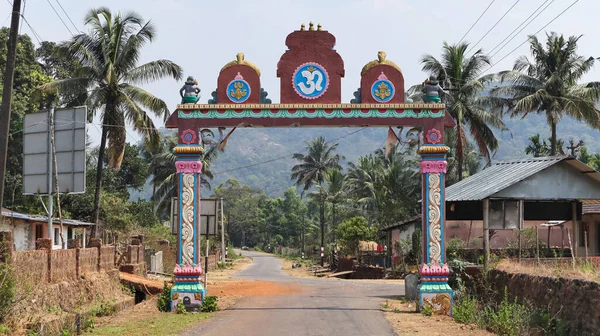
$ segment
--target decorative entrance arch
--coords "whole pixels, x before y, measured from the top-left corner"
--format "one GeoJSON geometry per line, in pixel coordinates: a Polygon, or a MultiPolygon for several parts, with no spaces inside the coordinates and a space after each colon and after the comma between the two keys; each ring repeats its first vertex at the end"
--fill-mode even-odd
{"type": "MultiPolygon", "coordinates": [[[[419,269],[422,281],[419,290],[420,303],[432,306],[437,313],[450,314],[454,295],[448,284],[449,269],[446,262],[444,233],[446,153],[448,149],[443,140],[444,128],[453,127],[455,122],[445,112],[444,104],[433,103],[421,104],[405,104],[404,80],[400,67],[387,59],[384,52],[378,52],[378,58],[366,64],[361,71],[361,83],[353,104],[341,104],[341,79],[345,73],[343,61],[335,49],[335,37],[318,25],[316,30],[311,22],[307,31],[304,26],[288,35],[285,42],[289,49],[283,54],[277,66],[277,76],[281,78],[281,103],[272,105],[260,83],[260,70],[241,54],[222,68],[217,81],[217,88],[208,104],[197,104],[200,92],[191,76],[181,90],[182,102],[168,120],[165,127],[178,129],[179,142],[175,150],[177,157],[176,166],[179,177],[179,248],[175,270],[176,282],[172,290],[173,309],[181,299],[192,305],[201,304],[205,291],[200,282],[201,273],[198,222],[202,149],[198,135],[199,129],[213,127],[361,127],[422,126],[423,140],[418,152],[422,158],[420,169],[422,177],[422,200],[423,263],[419,269]]],[[[432,81],[425,85],[426,101],[439,102],[438,92],[441,88],[432,81]]]]}

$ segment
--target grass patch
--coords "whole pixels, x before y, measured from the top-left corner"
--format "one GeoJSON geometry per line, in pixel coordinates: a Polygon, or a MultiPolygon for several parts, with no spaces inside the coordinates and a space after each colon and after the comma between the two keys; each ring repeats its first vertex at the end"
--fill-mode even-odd
{"type": "Polygon", "coordinates": [[[117,326],[106,326],[98,327],[85,335],[129,335],[133,336],[137,335],[152,336],[156,336],[173,335],[181,333],[190,327],[208,318],[211,313],[190,313],[186,314],[162,313],[143,320],[127,322],[117,326]]]}

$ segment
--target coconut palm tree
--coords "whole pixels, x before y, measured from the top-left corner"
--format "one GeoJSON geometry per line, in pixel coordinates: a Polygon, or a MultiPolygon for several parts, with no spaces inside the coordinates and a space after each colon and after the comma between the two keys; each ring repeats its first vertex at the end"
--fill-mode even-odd
{"type": "Polygon", "coordinates": [[[310,196],[317,195],[317,199],[323,197],[325,201],[332,205],[331,216],[331,221],[332,243],[335,244],[336,216],[336,206],[346,200],[347,193],[346,192],[346,175],[339,170],[334,169],[325,173],[324,184],[316,183],[318,190],[308,195],[310,196]]]}
{"type": "MultiPolygon", "coordinates": [[[[489,163],[491,159],[491,152],[498,150],[498,141],[493,133],[492,129],[507,130],[499,115],[487,109],[488,102],[481,95],[494,77],[492,75],[482,76],[484,70],[490,66],[490,59],[479,49],[472,56],[467,56],[468,43],[463,42],[456,45],[449,45],[445,42],[440,60],[429,54],[421,58],[422,70],[437,77],[446,92],[442,98],[442,102],[446,104],[446,109],[456,123],[455,131],[456,135],[454,143],[449,144],[455,151],[459,180],[462,180],[464,166],[465,150],[468,142],[467,133],[471,136],[477,149],[489,163]]],[[[410,88],[413,93],[422,86],[410,88]]]]}
{"type": "MultiPolygon", "coordinates": [[[[61,45],[62,52],[76,58],[81,66],[72,78],[54,81],[41,87],[42,91],[53,92],[59,91],[64,94],[80,91],[82,87],[87,89],[89,94],[86,102],[93,114],[100,113],[102,125],[101,138],[97,168],[97,180],[95,200],[95,224],[99,223],[101,180],[106,144],[108,139],[108,158],[109,166],[116,169],[120,167],[125,148],[126,134],[125,125],[130,124],[136,132],[142,135],[148,145],[157,145],[159,141],[159,134],[150,117],[148,111],[166,120],[170,113],[165,102],[136,85],[144,84],[168,77],[178,80],[182,78],[182,68],[169,60],[155,60],[142,65],[138,64],[142,47],[154,39],[155,29],[152,23],[146,22],[136,13],[114,14],[107,8],[101,7],[89,11],[85,18],[85,24],[91,28],[89,33],[80,33],[61,45]]],[[[97,234],[94,226],[92,234],[97,234]]]]}
{"type": "Polygon", "coordinates": [[[534,36],[529,37],[532,61],[525,56],[518,57],[511,71],[503,71],[498,74],[502,84],[491,91],[491,96],[497,99],[496,103],[497,107],[508,108],[509,115],[525,117],[530,113],[537,113],[544,114],[551,131],[550,146],[550,155],[556,155],[558,151],[557,125],[564,115],[586,123],[593,128],[600,129],[600,111],[595,104],[600,100],[600,82],[594,82],[578,84],[583,75],[590,71],[596,60],[592,57],[585,57],[577,54],[577,44],[581,36],[572,36],[567,39],[553,32],[548,34],[545,46],[534,36]]]}
{"type": "MultiPolygon", "coordinates": [[[[337,143],[330,144],[322,137],[318,137],[311,142],[306,144],[306,154],[300,153],[293,154],[293,158],[300,162],[292,168],[291,179],[295,180],[297,186],[302,186],[305,191],[309,189],[316,184],[323,184],[325,180],[325,176],[328,171],[335,170],[341,170],[342,168],[339,162],[345,158],[335,152],[338,146],[337,143]]],[[[319,211],[321,234],[321,247],[324,247],[325,219],[325,197],[320,197],[318,201],[320,207],[319,211]]],[[[321,257],[321,266],[325,260],[321,257]]]]}

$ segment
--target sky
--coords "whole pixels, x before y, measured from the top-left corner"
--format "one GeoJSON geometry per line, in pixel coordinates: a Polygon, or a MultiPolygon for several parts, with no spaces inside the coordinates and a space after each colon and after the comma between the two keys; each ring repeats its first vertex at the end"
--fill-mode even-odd
{"type": "MultiPolygon", "coordinates": [[[[146,62],[158,59],[170,59],[183,67],[186,76],[192,75],[198,79],[202,94],[201,103],[206,103],[215,87],[219,70],[239,52],[245,53],[247,60],[256,64],[261,70],[261,83],[274,103],[279,101],[279,80],[276,76],[276,64],[286,48],[284,43],[287,35],[312,21],[337,36],[336,49],[344,60],[346,75],[342,82],[342,102],[349,102],[353,93],[359,86],[361,69],[368,62],[375,59],[379,50],[385,50],[388,59],[399,65],[405,77],[406,87],[422,82],[428,75],[421,70],[420,59],[425,53],[439,57],[444,42],[451,44],[458,42],[490,4],[489,9],[464,39],[479,48],[486,52],[503,45],[499,44],[541,5],[544,11],[491,59],[495,65],[486,72],[492,73],[511,68],[516,57],[530,53],[526,41],[527,35],[534,34],[572,4],[575,4],[537,35],[545,41],[544,32],[556,31],[565,35],[585,35],[580,39],[578,52],[582,55],[600,57],[598,13],[600,9],[600,0],[455,0],[451,1],[413,0],[244,0],[211,1],[155,0],[85,0],[25,0],[24,18],[43,40],[64,41],[72,36],[59,17],[75,32],[71,19],[79,31],[88,31],[82,20],[90,8],[105,6],[116,12],[136,11],[145,19],[153,21],[158,31],[155,40],[144,48],[140,62],[146,62]],[[55,13],[50,4],[54,6],[59,15],[55,13]]],[[[144,87],[166,102],[174,110],[180,99],[178,91],[183,83],[172,80],[163,80],[144,87]]],[[[0,19],[3,26],[10,26],[11,0],[0,0],[0,19]]],[[[600,80],[600,64],[583,78],[584,82],[600,80]]],[[[100,138],[98,125],[89,128],[89,133],[96,142],[100,138]]],[[[139,137],[128,127],[128,141],[138,142],[139,137]]],[[[21,33],[32,35],[28,24],[23,24],[21,33]]],[[[156,126],[162,126],[162,120],[154,118],[156,126]]]]}

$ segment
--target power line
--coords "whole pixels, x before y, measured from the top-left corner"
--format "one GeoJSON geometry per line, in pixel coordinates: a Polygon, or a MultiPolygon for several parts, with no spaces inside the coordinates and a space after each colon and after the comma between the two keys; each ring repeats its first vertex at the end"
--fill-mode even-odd
{"type": "Polygon", "coordinates": [[[468,30],[462,37],[457,44],[460,44],[462,41],[467,35],[474,27],[480,20],[485,14],[491,6],[495,1],[496,0],[492,0],[485,10],[482,13],[478,18],[472,25],[468,30]]]}
{"type": "MultiPolygon", "coordinates": [[[[248,168],[268,163],[284,159],[290,158],[290,154],[289,154],[282,156],[278,157],[265,161],[248,165],[217,172],[215,172],[212,174],[216,176],[216,175],[229,172],[248,168]]],[[[344,135],[333,139],[328,141],[335,141],[349,136],[359,132],[362,131],[368,127],[364,127],[357,130],[344,135]]]]}
{"type": "Polygon", "coordinates": [[[29,23],[26,18],[22,15],[21,16],[22,18],[25,23],[30,29],[32,33],[39,43],[41,45],[43,40],[41,37],[33,28],[29,23]]]}
{"type": "MultiPolygon", "coordinates": [[[[532,33],[532,37],[536,35],[561,16],[577,3],[580,0],[576,0],[572,3],[545,25],[533,34],[532,33]]],[[[483,72],[481,73],[483,74],[487,72],[496,65],[513,53],[519,48],[529,41],[529,38],[528,38],[507,54],[498,61],[493,64],[487,69],[483,72]]]]}
{"type": "MultiPolygon", "coordinates": [[[[524,24],[541,8],[550,0],[546,0],[532,13],[519,25],[510,33],[499,43],[492,49],[487,53],[490,54],[495,50],[501,45],[519,29],[524,24]]],[[[554,0],[552,0],[549,5],[544,8],[535,18],[526,25],[523,29],[539,16],[542,12],[550,6],[554,0]]],[[[513,36],[511,40],[515,38],[520,32],[520,30],[518,33],[513,36]]],[[[510,39],[507,43],[507,45],[510,41],[510,39]]]]}
{"type": "Polygon", "coordinates": [[[46,0],[51,7],[52,9],[58,17],[67,30],[68,30],[71,35],[74,35],[69,28],[63,19],[59,14],[55,8],[49,0],[46,0]]]}
{"type": "MultiPolygon", "coordinates": [[[[555,1],[553,0],[545,7],[530,21],[524,26],[509,40],[500,48],[493,54],[489,57],[492,58],[500,52],[503,49],[516,37],[530,24],[542,13],[555,1]]],[[[500,44],[496,46],[497,48],[500,44]]],[[[548,1],[550,0],[545,0],[548,1]]]]}
{"type": "Polygon", "coordinates": [[[519,0],[517,0],[502,16],[475,44],[469,48],[465,54],[476,47],[492,30],[496,27],[511,10],[521,1],[519,0]]]}
{"type": "Polygon", "coordinates": [[[79,31],[79,30],[70,17],[61,4],[59,0],[56,0],[56,1],[65,15],[66,15],[68,19],[71,23],[75,29],[75,31],[79,31]]]}

